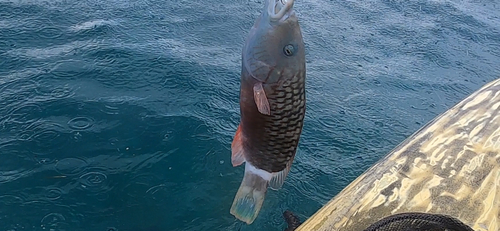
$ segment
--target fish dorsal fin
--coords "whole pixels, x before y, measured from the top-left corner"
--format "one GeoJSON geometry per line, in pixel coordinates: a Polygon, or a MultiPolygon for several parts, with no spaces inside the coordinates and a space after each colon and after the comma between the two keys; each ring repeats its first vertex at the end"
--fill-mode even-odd
{"type": "Polygon", "coordinates": [[[261,82],[259,82],[255,84],[253,88],[254,94],[254,99],[257,106],[258,110],[261,114],[270,115],[270,107],[269,102],[266,95],[263,85],[261,82]]]}
{"type": "Polygon", "coordinates": [[[231,160],[233,167],[235,167],[241,165],[245,160],[241,130],[241,125],[239,125],[235,134],[233,141],[231,145],[231,149],[232,153],[231,160]]]}
{"type": "Polygon", "coordinates": [[[293,164],[294,157],[292,157],[287,163],[285,169],[282,170],[282,171],[274,173],[273,174],[271,181],[269,183],[269,187],[274,190],[277,190],[281,188],[291,168],[292,162],[293,164]]]}

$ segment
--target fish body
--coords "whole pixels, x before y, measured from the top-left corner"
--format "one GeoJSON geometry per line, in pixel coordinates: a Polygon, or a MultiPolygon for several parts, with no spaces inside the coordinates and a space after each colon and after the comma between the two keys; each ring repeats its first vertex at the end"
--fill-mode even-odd
{"type": "Polygon", "coordinates": [[[231,146],[233,167],[245,163],[245,175],[231,207],[231,214],[250,225],[255,220],[261,208],[268,186],[276,190],[282,186],[294,159],[302,130],[306,107],[305,82],[306,76],[305,49],[301,31],[298,20],[293,9],[294,0],[266,0],[264,10],[251,29],[242,51],[242,62],[240,96],[240,123],[238,127],[231,146]]]}

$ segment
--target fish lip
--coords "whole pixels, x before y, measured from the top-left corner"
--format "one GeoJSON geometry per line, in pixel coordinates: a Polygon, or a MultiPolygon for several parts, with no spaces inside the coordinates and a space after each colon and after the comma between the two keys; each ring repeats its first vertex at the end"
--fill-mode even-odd
{"type": "Polygon", "coordinates": [[[280,20],[287,16],[291,13],[293,8],[294,0],[268,0],[268,14],[270,19],[274,21],[280,20]],[[278,9],[280,10],[276,13],[275,14],[277,8],[278,9]]]}

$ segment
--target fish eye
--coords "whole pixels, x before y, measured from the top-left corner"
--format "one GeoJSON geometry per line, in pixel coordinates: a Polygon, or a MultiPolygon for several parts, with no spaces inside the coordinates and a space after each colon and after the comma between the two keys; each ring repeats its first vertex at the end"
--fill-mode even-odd
{"type": "Polygon", "coordinates": [[[287,56],[292,56],[294,54],[295,50],[294,46],[290,44],[286,45],[285,45],[283,49],[284,54],[287,56]]]}

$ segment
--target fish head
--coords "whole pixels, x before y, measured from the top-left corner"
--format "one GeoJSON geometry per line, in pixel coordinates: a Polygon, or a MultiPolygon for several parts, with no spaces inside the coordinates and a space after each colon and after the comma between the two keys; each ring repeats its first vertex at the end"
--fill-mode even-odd
{"type": "Polygon", "coordinates": [[[287,78],[291,78],[301,72],[305,72],[305,49],[301,31],[297,17],[293,9],[294,0],[265,0],[264,10],[256,21],[249,34],[242,53],[243,69],[254,78],[260,82],[269,83],[274,83],[287,78]]]}

